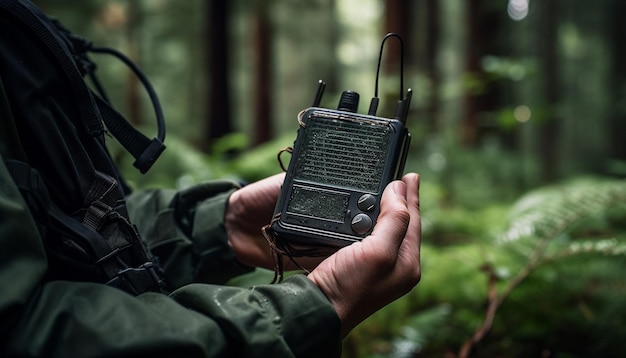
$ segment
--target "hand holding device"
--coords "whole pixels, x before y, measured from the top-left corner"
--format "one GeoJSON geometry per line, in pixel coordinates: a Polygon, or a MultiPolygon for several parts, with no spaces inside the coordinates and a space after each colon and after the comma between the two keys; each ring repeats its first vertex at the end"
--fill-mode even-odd
{"type": "MultiPolygon", "coordinates": [[[[396,34],[390,33],[382,41],[375,90],[367,115],[358,113],[359,93],[344,90],[336,110],[319,107],[325,86],[324,82],[320,81],[313,106],[301,112],[298,118],[300,125],[292,152],[292,156],[275,210],[269,233],[280,250],[294,254],[293,245],[308,247],[330,247],[335,249],[360,241],[372,232],[380,212],[380,200],[386,185],[402,176],[410,141],[410,135],[405,125],[412,94],[410,89],[404,94],[402,74],[395,116],[391,118],[376,117],[378,105],[378,80],[384,43],[388,38],[395,37],[402,43],[401,38],[396,34]]],[[[299,257],[307,254],[299,252],[299,257]]]]}
{"type": "Polygon", "coordinates": [[[419,176],[412,173],[404,176],[401,181],[393,181],[384,191],[381,201],[381,211],[378,222],[371,235],[358,242],[341,249],[321,263],[308,276],[324,293],[333,305],[342,323],[342,332],[344,336],[356,325],[379,309],[410,291],[421,279],[420,255],[421,235],[421,225],[419,209],[419,176]]]}

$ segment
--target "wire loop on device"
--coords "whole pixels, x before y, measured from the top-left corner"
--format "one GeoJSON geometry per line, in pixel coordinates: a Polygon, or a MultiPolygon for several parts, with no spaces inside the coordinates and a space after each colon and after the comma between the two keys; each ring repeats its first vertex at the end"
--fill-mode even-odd
{"type": "Polygon", "coordinates": [[[287,172],[287,168],[285,167],[281,158],[282,154],[285,152],[287,152],[291,154],[293,152],[293,148],[291,147],[285,147],[278,151],[277,157],[279,164],[281,168],[284,172],[287,172]]]}
{"type": "Polygon", "coordinates": [[[331,248],[323,247],[317,247],[297,248],[282,240],[273,233],[272,224],[276,222],[280,216],[279,212],[272,220],[270,224],[264,226],[261,231],[270,248],[274,262],[274,277],[270,283],[278,283],[283,281],[284,266],[283,257],[287,256],[294,265],[308,275],[311,272],[295,260],[296,257],[328,257],[334,252],[331,248]]]}
{"type": "Polygon", "coordinates": [[[305,126],[306,128],[306,123],[304,123],[302,119],[306,110],[303,110],[298,114],[297,118],[299,125],[304,128],[305,126]]]}
{"type": "Polygon", "coordinates": [[[284,264],[283,257],[287,256],[292,263],[306,274],[311,272],[294,259],[297,257],[328,257],[334,252],[331,248],[321,247],[297,248],[282,240],[274,234],[270,226],[279,219],[280,213],[273,218],[272,222],[261,229],[263,235],[270,247],[274,263],[274,276],[271,284],[282,282],[284,275],[284,264]]]}
{"type": "Polygon", "coordinates": [[[397,38],[400,44],[400,81],[399,100],[403,100],[404,82],[403,80],[404,76],[404,51],[403,40],[398,34],[394,33],[387,33],[383,39],[381,44],[377,68],[375,84],[375,90],[374,97],[378,98],[378,89],[379,85],[380,70],[382,59],[385,42],[391,37],[397,38]]]}

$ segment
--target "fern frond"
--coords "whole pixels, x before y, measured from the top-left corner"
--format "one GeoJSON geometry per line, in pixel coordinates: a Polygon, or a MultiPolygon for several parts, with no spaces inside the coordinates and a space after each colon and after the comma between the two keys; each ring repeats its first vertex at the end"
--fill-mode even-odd
{"type": "Polygon", "coordinates": [[[447,304],[442,304],[418,313],[409,318],[407,324],[402,327],[402,333],[400,337],[396,338],[393,342],[393,349],[389,356],[391,358],[407,358],[414,357],[416,353],[420,352],[427,343],[438,334],[446,323],[452,311],[452,307],[447,304]]]}
{"type": "Polygon", "coordinates": [[[616,238],[606,238],[608,239],[594,240],[588,240],[576,241],[571,243],[557,253],[546,258],[546,260],[552,261],[563,258],[583,254],[600,254],[608,256],[626,256],[626,242],[623,240],[619,240],[616,238]]]}
{"type": "MultiPolygon", "coordinates": [[[[461,346],[458,356],[463,358],[468,356],[474,346],[484,338],[491,328],[497,312],[506,298],[538,267],[564,257],[579,255],[585,253],[620,255],[626,254],[626,235],[623,235],[626,230],[626,180],[610,180],[589,179],[574,181],[533,191],[518,201],[511,211],[512,222],[508,230],[495,241],[506,254],[522,255],[524,260],[519,268],[513,275],[504,280],[497,273],[498,269],[493,261],[481,267],[487,273],[488,285],[487,306],[482,324],[475,330],[473,335],[461,346]],[[586,229],[581,227],[575,228],[583,233],[591,234],[592,239],[571,239],[575,225],[591,221],[595,224],[586,229]],[[601,220],[585,220],[599,217],[601,220]],[[598,221],[602,224],[598,230],[598,221]]],[[[507,261],[505,265],[510,267],[511,261],[507,261]]]]}
{"type": "Polygon", "coordinates": [[[553,238],[570,227],[577,222],[584,218],[600,215],[605,215],[610,212],[618,210],[626,217],[626,180],[585,179],[587,180],[579,180],[536,190],[523,197],[515,204],[511,211],[512,222],[508,230],[498,238],[497,243],[504,244],[530,238],[540,239],[553,238]]]}

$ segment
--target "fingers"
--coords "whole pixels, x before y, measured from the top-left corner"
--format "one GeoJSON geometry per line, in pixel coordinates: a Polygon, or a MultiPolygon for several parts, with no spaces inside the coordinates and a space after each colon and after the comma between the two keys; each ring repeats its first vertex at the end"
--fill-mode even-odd
{"type": "Polygon", "coordinates": [[[364,240],[362,244],[375,246],[376,257],[380,260],[381,264],[387,260],[391,266],[401,265],[408,269],[418,266],[420,250],[421,230],[421,221],[419,211],[419,177],[416,173],[406,174],[401,180],[390,183],[385,190],[381,198],[381,212],[372,235],[364,240]]]}
{"type": "Polygon", "coordinates": [[[411,219],[407,231],[407,239],[413,240],[419,245],[421,230],[421,221],[419,207],[420,206],[419,199],[419,174],[411,173],[404,176],[402,180],[406,184],[407,194],[407,207],[409,211],[411,219]]]}
{"type": "Polygon", "coordinates": [[[421,240],[421,219],[419,209],[419,175],[411,173],[406,175],[402,180],[407,184],[407,204],[411,219],[410,220],[404,240],[400,249],[398,260],[399,265],[403,266],[406,271],[402,274],[407,278],[407,289],[411,288],[420,281],[421,277],[420,252],[421,240]]]}
{"type": "Polygon", "coordinates": [[[245,186],[238,191],[240,195],[246,194],[244,195],[257,199],[257,196],[262,195],[268,195],[277,196],[283,183],[285,174],[284,173],[280,173],[265,178],[245,186]]]}
{"type": "Polygon", "coordinates": [[[380,205],[381,211],[371,236],[365,239],[364,242],[370,241],[374,241],[381,253],[391,257],[395,257],[406,233],[410,220],[410,212],[407,205],[408,193],[407,183],[397,180],[389,184],[385,189],[382,195],[380,205]]]}
{"type": "Polygon", "coordinates": [[[342,322],[342,331],[345,335],[357,324],[380,308],[408,292],[419,282],[421,275],[419,256],[420,245],[419,186],[419,178],[417,174],[407,174],[400,180],[394,181],[387,186],[381,197],[381,211],[372,234],[360,242],[348,246],[340,250],[323,262],[308,276],[326,295],[335,308],[342,322]]]}
{"type": "Polygon", "coordinates": [[[284,173],[280,173],[249,184],[234,192],[229,199],[229,209],[236,218],[256,218],[259,214],[265,220],[270,220],[271,212],[277,200],[284,177],[284,173]]]}

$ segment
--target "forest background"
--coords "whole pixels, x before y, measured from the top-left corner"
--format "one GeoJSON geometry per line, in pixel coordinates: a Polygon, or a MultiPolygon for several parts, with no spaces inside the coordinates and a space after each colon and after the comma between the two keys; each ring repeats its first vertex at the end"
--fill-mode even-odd
{"type": "MultiPolygon", "coordinates": [[[[149,77],[161,99],[168,127],[165,154],[147,175],[138,175],[124,151],[111,141],[111,151],[133,188],[162,186],[183,187],[204,180],[227,178],[250,182],[281,171],[276,156],[280,149],[293,144],[297,127],[296,113],[312,104],[318,79],[328,84],[322,105],[334,109],[341,92],[349,88],[362,94],[361,114],[373,92],[380,41],[387,32],[396,32],[404,38],[404,82],[414,93],[408,124],[413,140],[405,170],[420,172],[423,225],[423,280],[410,294],[375,314],[349,335],[344,344],[344,357],[589,357],[626,355],[626,284],[622,273],[626,267],[626,95],[626,2],[619,0],[590,1],[576,0],[279,0],[255,1],[96,0],[80,2],[37,0],[37,4],[72,30],[101,46],[114,47],[131,57],[149,77]]],[[[138,79],[119,61],[94,53],[99,76],[114,106],[147,134],[155,131],[151,104],[138,79]]],[[[390,40],[383,58],[379,115],[389,116],[397,94],[400,58],[397,45],[390,40]]],[[[269,282],[270,273],[261,271],[235,280],[231,284],[246,285],[269,282]]]]}

